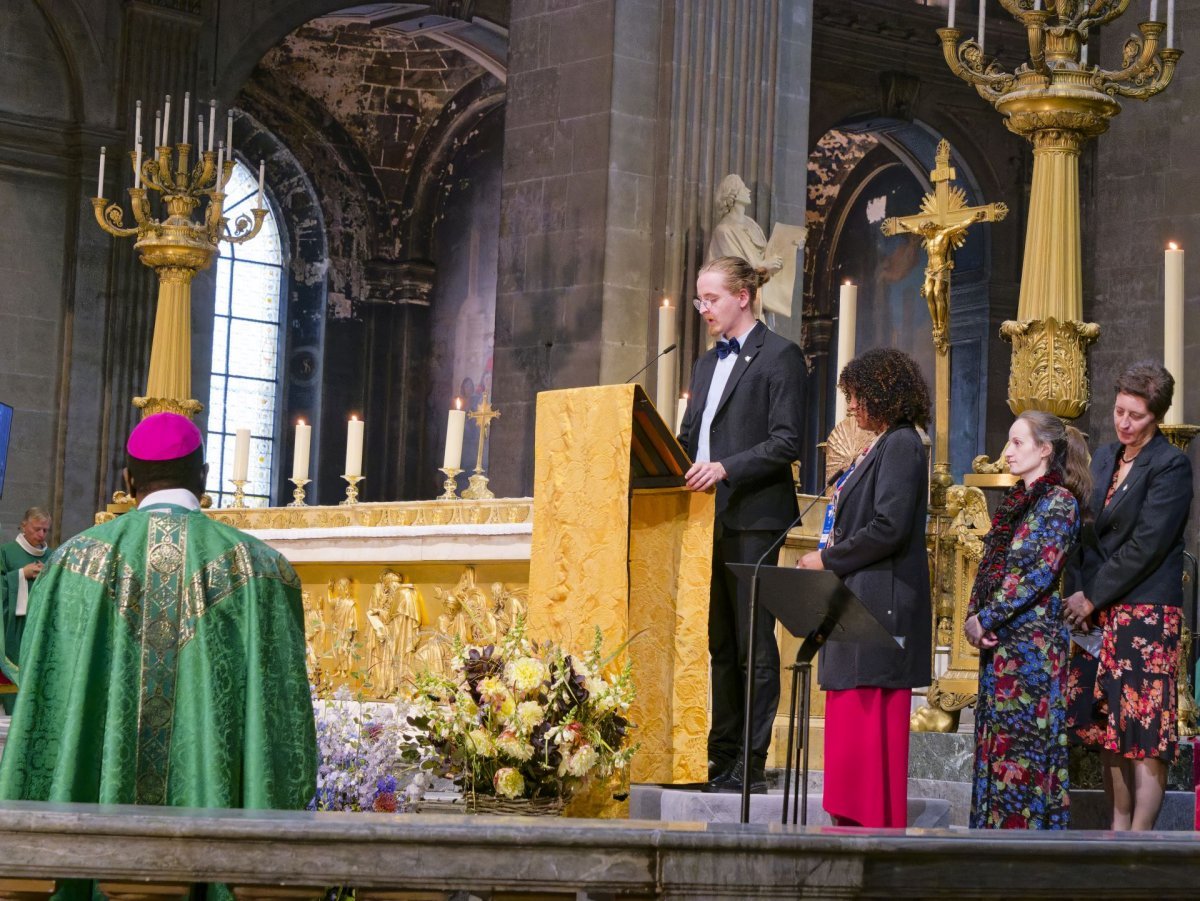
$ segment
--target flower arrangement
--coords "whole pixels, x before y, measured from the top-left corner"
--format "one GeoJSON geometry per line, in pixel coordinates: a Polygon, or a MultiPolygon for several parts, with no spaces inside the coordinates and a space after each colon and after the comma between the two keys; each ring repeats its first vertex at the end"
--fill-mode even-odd
{"type": "Polygon", "coordinates": [[[314,707],[319,758],[316,793],[307,806],[311,810],[403,812],[421,797],[430,779],[421,764],[414,731],[408,723],[408,707],[401,704],[365,704],[354,699],[343,685],[329,702],[318,701],[314,691],[314,707]]]}
{"type": "Polygon", "coordinates": [[[455,780],[473,807],[478,796],[514,799],[565,801],[593,778],[608,778],[626,769],[637,747],[629,742],[630,724],[626,716],[634,698],[630,663],[619,669],[609,668],[614,656],[602,658],[602,634],[597,627],[593,648],[580,659],[550,643],[539,645],[526,637],[524,620],[520,616],[498,644],[481,647],[456,644],[450,677],[428,672],[417,674],[409,722],[415,727],[438,773],[455,780]]]}

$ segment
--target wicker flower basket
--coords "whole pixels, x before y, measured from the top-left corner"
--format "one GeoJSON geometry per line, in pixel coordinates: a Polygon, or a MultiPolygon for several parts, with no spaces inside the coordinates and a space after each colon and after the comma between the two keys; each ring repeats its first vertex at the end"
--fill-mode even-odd
{"type": "Polygon", "coordinates": [[[515,816],[560,816],[564,807],[564,801],[560,798],[510,799],[489,795],[477,794],[473,796],[462,796],[452,799],[423,799],[417,807],[417,812],[428,813],[450,813],[515,816]]]}

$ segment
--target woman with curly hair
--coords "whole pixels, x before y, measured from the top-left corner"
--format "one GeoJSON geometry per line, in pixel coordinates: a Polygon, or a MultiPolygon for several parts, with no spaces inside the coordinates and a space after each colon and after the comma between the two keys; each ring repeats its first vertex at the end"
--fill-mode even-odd
{"type": "Polygon", "coordinates": [[[1066,829],[1069,823],[1067,705],[1069,635],[1058,580],[1066,559],[1076,545],[1092,482],[1088,466],[1088,451],[1083,435],[1049,412],[1024,411],[1011,426],[1004,454],[1010,472],[1020,480],[1004,495],[993,517],[969,601],[965,632],[968,643],[980,650],[979,692],[975,712],[975,758],[970,826],[979,828],[1066,829]]]}
{"type": "Polygon", "coordinates": [[[912,689],[931,682],[931,603],[925,535],[928,486],[928,453],[916,426],[923,426],[929,414],[929,390],[915,360],[897,349],[873,349],[851,360],[840,373],[839,385],[860,428],[881,434],[857,456],[834,490],[820,547],[802,558],[800,567],[834,571],[892,635],[904,639],[903,647],[882,649],[832,641],[822,649],[818,675],[826,696],[824,807],[837,825],[904,828],[907,818],[908,733],[912,689]]]}

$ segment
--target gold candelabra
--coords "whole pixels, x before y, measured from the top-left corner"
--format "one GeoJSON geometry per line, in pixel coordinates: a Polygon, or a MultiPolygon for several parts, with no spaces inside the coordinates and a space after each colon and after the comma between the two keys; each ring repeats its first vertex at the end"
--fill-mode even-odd
{"type": "Polygon", "coordinates": [[[358,503],[358,483],[366,478],[359,475],[342,475],[342,477],[347,483],[346,498],[339,503],[342,505],[354,505],[358,503]]]}
{"type": "Polygon", "coordinates": [[[234,485],[235,489],[232,499],[231,506],[234,508],[246,508],[244,488],[248,480],[242,479],[231,479],[230,482],[234,485]]]}
{"type": "Polygon", "coordinates": [[[1099,325],[1082,321],[1082,277],[1078,167],[1081,148],[1088,140],[1104,133],[1121,108],[1118,96],[1146,100],[1168,87],[1182,51],[1164,45],[1165,22],[1143,21],[1124,44],[1121,67],[1110,71],[1087,61],[1088,37],[1124,14],[1131,0],[999,0],[1000,4],[1026,30],[1029,58],[1011,72],[984,51],[981,41],[973,37],[963,41],[960,28],[938,28],[946,63],[1004,117],[1007,128],[1033,143],[1034,165],[1018,318],[1002,325],[1002,335],[1013,343],[1008,402],[1014,414],[1033,407],[1073,419],[1087,408],[1088,390],[1085,350],[1099,335],[1099,325]]]}
{"type": "Polygon", "coordinates": [[[258,205],[247,215],[239,215],[232,225],[223,213],[225,186],[235,166],[231,156],[232,116],[230,112],[226,141],[213,151],[215,102],[210,104],[207,149],[201,152],[202,127],[195,125],[196,144],[188,143],[190,94],[184,97],[182,141],[172,146],[166,140],[170,123],[170,99],[167,95],[161,133],[156,126],[154,157],[143,159],[141,127],[141,100],[137,104],[134,150],[130,152],[135,183],[128,191],[134,224],[126,228],[122,206],[103,197],[105,151],[102,147],[97,195],[92,201],[98,224],[115,237],[136,237],[135,246],[143,263],[159,275],[159,291],[145,397],[134,398],[134,404],[146,415],[167,410],[192,417],[204,407],[191,397],[190,306],[191,283],[196,273],[209,267],[218,254],[219,241],[240,245],[259,234],[266,212],[262,199],[262,171],[260,167],[258,205]],[[165,217],[155,218],[149,191],[159,192],[165,217]],[[192,216],[207,197],[207,206],[200,221],[192,216]]]}
{"type": "Polygon", "coordinates": [[[491,406],[488,394],[484,392],[476,410],[467,414],[470,418],[475,420],[479,428],[479,435],[476,465],[473,473],[468,480],[468,488],[462,492],[462,498],[477,500],[494,498],[494,494],[488,489],[488,479],[484,473],[483,457],[491,422],[500,416],[500,412],[491,406]]]}
{"type": "Polygon", "coordinates": [[[306,478],[292,478],[288,480],[294,485],[293,500],[287,507],[301,507],[306,506],[306,491],[305,486],[311,481],[306,478]]]}
{"type": "Polygon", "coordinates": [[[458,468],[448,467],[444,467],[439,469],[446,477],[443,483],[443,493],[437,497],[438,500],[458,500],[456,476],[462,471],[458,468]]]}

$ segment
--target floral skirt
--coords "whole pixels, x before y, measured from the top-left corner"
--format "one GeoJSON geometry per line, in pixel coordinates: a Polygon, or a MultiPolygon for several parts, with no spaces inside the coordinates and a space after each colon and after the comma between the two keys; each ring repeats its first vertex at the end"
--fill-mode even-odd
{"type": "Polygon", "coordinates": [[[1068,684],[1068,729],[1074,739],[1085,746],[1107,750],[1131,759],[1160,758],[1169,761],[1175,759],[1177,738],[1177,669],[1182,620],[1182,609],[1145,604],[1118,604],[1098,612],[1096,628],[1103,630],[1099,658],[1078,652],[1072,659],[1068,684]]]}

